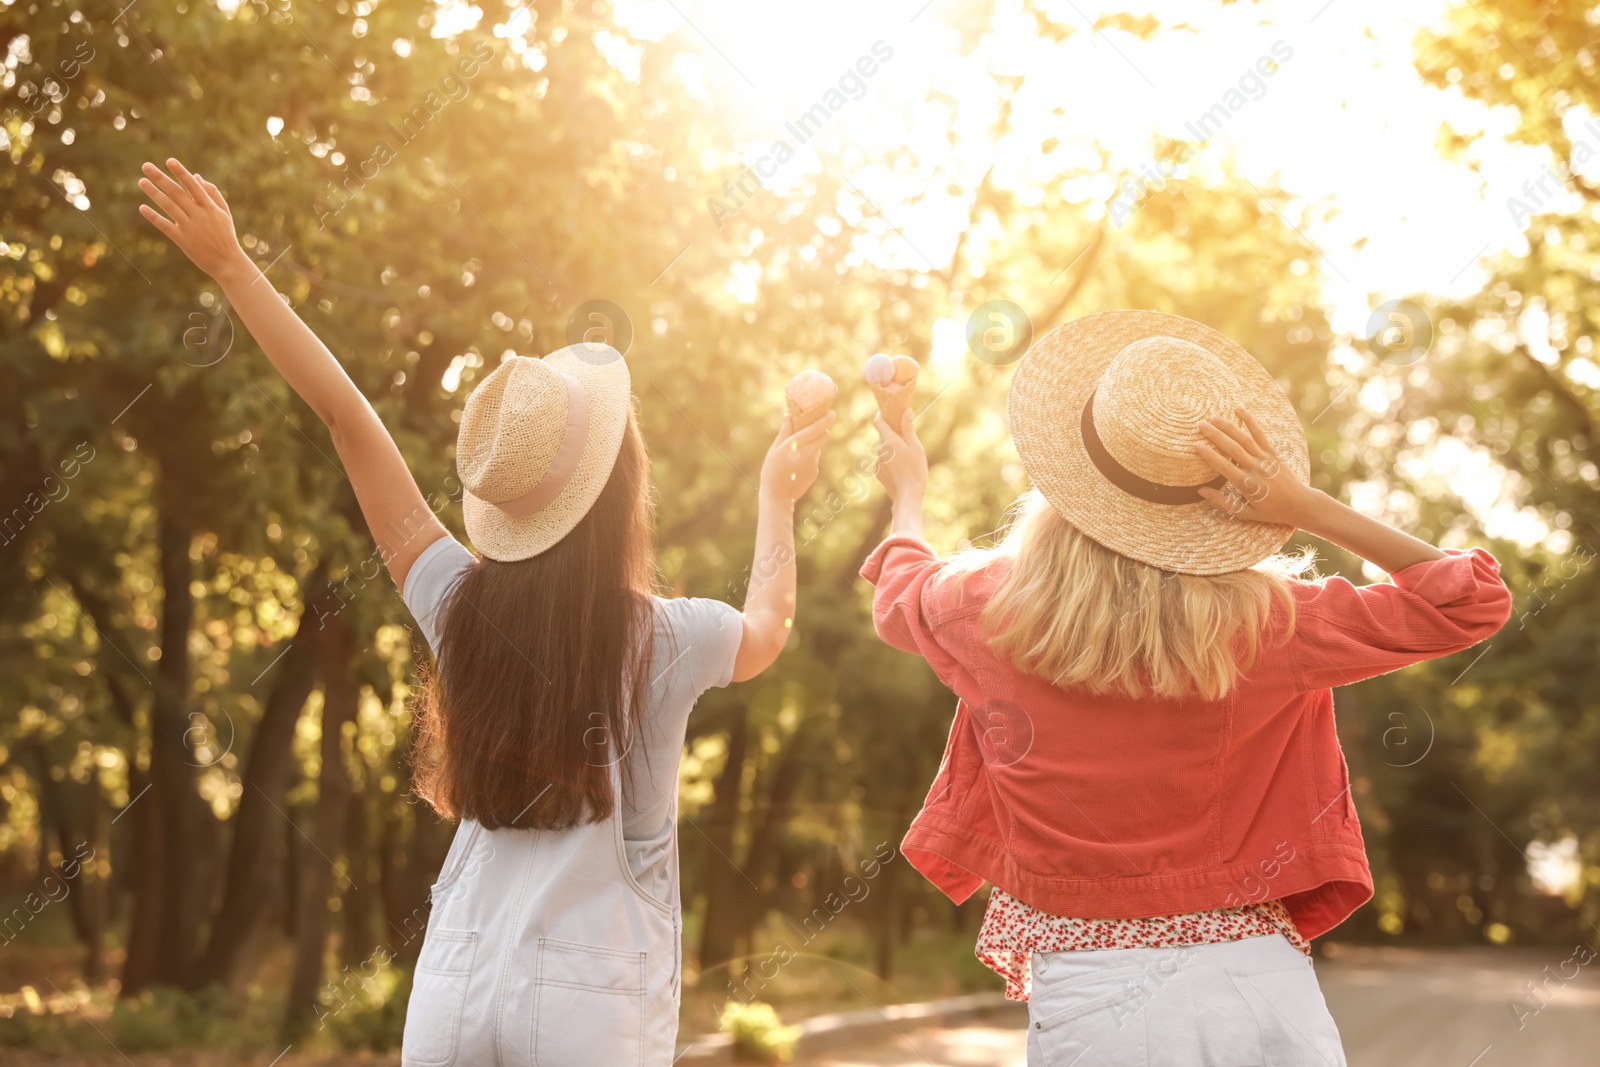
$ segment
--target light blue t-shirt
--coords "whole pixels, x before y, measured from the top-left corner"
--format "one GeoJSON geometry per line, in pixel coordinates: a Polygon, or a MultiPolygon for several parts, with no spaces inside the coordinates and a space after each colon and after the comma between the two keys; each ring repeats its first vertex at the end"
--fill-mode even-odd
{"type": "MultiPolygon", "coordinates": [[[[698,697],[706,690],[731,683],[735,659],[742,637],[741,613],[724,602],[699,598],[655,599],[657,620],[649,692],[640,714],[642,734],[627,750],[622,768],[626,785],[620,811],[629,866],[640,886],[660,900],[678,904],[675,837],[678,770],[689,715],[698,697]]],[[[438,654],[441,613],[451,592],[476,561],[468,549],[448,535],[427,547],[409,571],[402,595],[434,654],[438,654]]]]}

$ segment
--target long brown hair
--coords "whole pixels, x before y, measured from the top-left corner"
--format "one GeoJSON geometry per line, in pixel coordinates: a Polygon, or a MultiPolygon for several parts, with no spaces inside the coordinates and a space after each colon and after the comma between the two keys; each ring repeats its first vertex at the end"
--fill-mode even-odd
{"type": "Polygon", "coordinates": [[[443,816],[475,819],[486,827],[561,829],[611,816],[616,800],[611,772],[638,734],[640,709],[648,691],[654,629],[653,505],[644,443],[631,413],[613,471],[593,507],[559,543],[535,557],[511,563],[481,557],[444,604],[437,669],[427,675],[415,719],[417,731],[414,791],[443,816]]]}

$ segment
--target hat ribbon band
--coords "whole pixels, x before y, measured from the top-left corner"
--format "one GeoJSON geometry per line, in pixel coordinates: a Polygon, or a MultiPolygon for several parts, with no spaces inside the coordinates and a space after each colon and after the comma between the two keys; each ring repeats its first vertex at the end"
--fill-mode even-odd
{"type": "Polygon", "coordinates": [[[1092,393],[1083,410],[1081,421],[1081,434],[1087,455],[1095,467],[1114,485],[1133,496],[1153,504],[1174,506],[1203,502],[1199,490],[1206,488],[1221,489],[1226,483],[1226,478],[1220,475],[1211,481],[1195,485],[1176,486],[1153,482],[1139,476],[1121,465],[1106,448],[1095,427],[1092,411],[1094,398],[1092,393]]]}
{"type": "Polygon", "coordinates": [[[567,389],[567,411],[566,422],[558,449],[549,469],[541,480],[528,492],[510,500],[491,503],[513,519],[525,519],[550,505],[566,488],[582,457],[588,429],[588,399],[582,383],[574,376],[557,370],[567,389]]]}

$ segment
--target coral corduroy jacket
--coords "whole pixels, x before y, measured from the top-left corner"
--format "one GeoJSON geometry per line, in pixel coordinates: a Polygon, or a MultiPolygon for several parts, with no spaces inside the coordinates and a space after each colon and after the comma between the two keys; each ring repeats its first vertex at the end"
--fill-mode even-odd
{"type": "Polygon", "coordinates": [[[861,571],[876,587],[873,612],[877,633],[892,646],[921,655],[959,699],[942,766],[901,847],[910,862],[958,904],[987,881],[1047,914],[1094,918],[1148,918],[1281,898],[1306,938],[1331,930],[1372,895],[1372,881],[1334,718],[1331,688],[1468,648],[1497,631],[1508,618],[1511,600],[1493,557],[1484,551],[1458,552],[1392,574],[1392,582],[1358,587],[1341,578],[1295,583],[1296,623],[1288,643],[1278,640],[1228,697],[1219,700],[1118,697],[1060,688],[1018,669],[986,644],[980,617],[1008,563],[1001,558],[959,582],[926,543],[900,534],[880,544],[861,571]]]}

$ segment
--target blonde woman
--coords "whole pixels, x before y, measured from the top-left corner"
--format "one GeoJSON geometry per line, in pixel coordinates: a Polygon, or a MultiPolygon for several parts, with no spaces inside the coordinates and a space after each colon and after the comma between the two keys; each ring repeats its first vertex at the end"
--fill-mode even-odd
{"type": "Polygon", "coordinates": [[[1016,370],[1007,409],[1017,448],[1032,483],[998,548],[941,561],[921,537],[927,465],[908,414],[897,429],[883,422],[880,476],[892,494],[893,530],[862,568],[876,587],[873,618],[884,641],[923,657],[960,699],[942,768],[902,847],[906,857],[956,903],[993,884],[976,952],[1030,1008],[1029,1065],[1345,1064],[1339,1037],[1314,977],[1308,946],[1372,896],[1372,882],[1335,726],[1331,688],[1464,649],[1494,633],[1509,616],[1510,597],[1488,552],[1442,550],[1355,511],[1308,485],[1307,445],[1296,414],[1265,370],[1246,350],[1205,326],[1175,316],[1132,310],[1087,316],[1041,338],[1016,370]],[[1342,579],[1306,580],[1309,559],[1278,554],[1299,527],[1388,571],[1392,582],[1357,587],[1342,579]]]}

